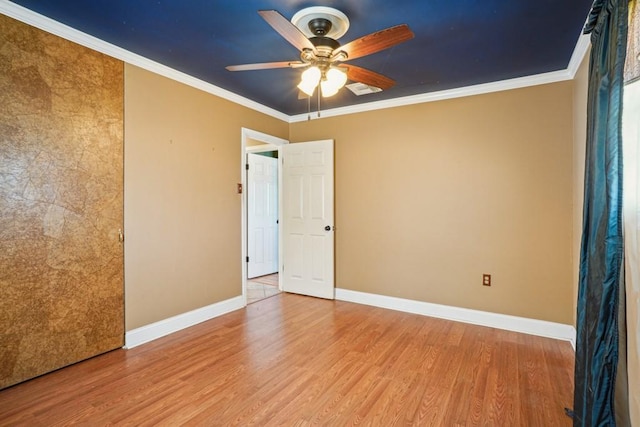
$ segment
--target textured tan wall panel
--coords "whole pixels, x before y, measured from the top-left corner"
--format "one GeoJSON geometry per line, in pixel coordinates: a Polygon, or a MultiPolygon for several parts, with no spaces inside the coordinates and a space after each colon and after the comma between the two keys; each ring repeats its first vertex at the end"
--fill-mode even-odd
{"type": "Polygon", "coordinates": [[[124,325],[123,276],[123,249],[118,240],[118,230],[123,226],[123,63],[0,15],[0,184],[0,388],[4,387],[123,345],[124,325]]]}

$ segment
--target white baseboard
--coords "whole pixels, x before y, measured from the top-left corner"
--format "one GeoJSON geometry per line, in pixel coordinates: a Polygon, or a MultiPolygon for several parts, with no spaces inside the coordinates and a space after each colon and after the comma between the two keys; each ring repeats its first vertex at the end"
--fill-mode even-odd
{"type": "Polygon", "coordinates": [[[575,351],[576,332],[574,327],[570,325],[508,315],[443,305],[355,291],[337,288],[335,295],[337,300],[362,304],[405,312],[467,323],[534,335],[562,340],[569,341],[575,351]]]}
{"type": "MultiPolygon", "coordinates": [[[[574,326],[540,320],[431,303],[337,288],[335,294],[337,300],[367,305],[455,321],[534,335],[567,341],[569,341],[575,351],[576,332],[574,326]]],[[[127,332],[125,336],[125,348],[129,349],[241,308],[245,306],[243,296],[239,296],[147,325],[127,332]]]]}
{"type": "Polygon", "coordinates": [[[181,330],[197,324],[239,309],[245,306],[244,298],[239,296],[169,318],[126,332],[125,337],[125,348],[129,349],[181,330]]]}

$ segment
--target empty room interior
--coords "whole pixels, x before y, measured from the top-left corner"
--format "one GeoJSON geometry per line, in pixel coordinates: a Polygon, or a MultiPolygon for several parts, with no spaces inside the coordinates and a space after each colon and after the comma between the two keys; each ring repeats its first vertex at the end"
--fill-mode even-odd
{"type": "MultiPolygon", "coordinates": [[[[143,6],[120,2],[0,1],[0,425],[578,425],[589,425],[574,394],[584,344],[592,343],[580,323],[589,320],[588,261],[600,244],[588,238],[592,215],[591,178],[591,77],[592,35],[582,33],[597,8],[592,1],[499,2],[339,1],[156,2],[143,6]],[[328,86],[335,73],[343,80],[332,95],[328,86]],[[318,70],[312,87],[305,87],[307,72],[318,70]]],[[[626,412],[617,425],[639,425],[638,270],[630,264],[612,301],[626,300],[625,338],[624,379],[626,412]]],[[[638,27],[629,23],[628,67],[638,69],[638,27]]],[[[628,111],[638,111],[637,73],[626,85],[628,111]]],[[[637,256],[637,232],[627,231],[626,256],[637,256]]],[[[626,174],[633,162],[628,149],[624,160],[626,174]]]]}

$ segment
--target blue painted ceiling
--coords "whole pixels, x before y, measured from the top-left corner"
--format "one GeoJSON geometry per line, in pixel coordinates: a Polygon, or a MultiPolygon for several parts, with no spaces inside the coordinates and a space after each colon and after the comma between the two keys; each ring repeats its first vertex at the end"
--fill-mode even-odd
{"type": "Polygon", "coordinates": [[[345,0],[323,1],[289,0],[166,0],[144,1],[118,0],[14,0],[13,2],[76,29],[289,115],[307,112],[307,101],[298,99],[297,85],[301,71],[289,68],[255,71],[229,72],[224,66],[247,63],[298,60],[300,54],[258,15],[257,10],[276,9],[289,20],[300,9],[310,6],[329,6],[342,10],[350,20],[350,29],[339,41],[343,44],[373,32],[399,24],[408,24],[416,38],[389,49],[348,62],[385,75],[397,81],[395,87],[382,92],[358,97],[344,88],[336,96],[322,100],[322,108],[327,109],[491,82],[566,69],[593,0],[345,0]]]}

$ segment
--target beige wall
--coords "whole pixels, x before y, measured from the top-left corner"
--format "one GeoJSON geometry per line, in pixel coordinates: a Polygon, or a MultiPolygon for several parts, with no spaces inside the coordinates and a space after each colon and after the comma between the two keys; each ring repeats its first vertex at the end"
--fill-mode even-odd
{"type": "Polygon", "coordinates": [[[573,125],[574,129],[573,152],[573,253],[573,323],[574,327],[576,323],[577,299],[579,274],[580,254],[580,250],[582,230],[582,218],[584,194],[584,180],[586,145],[587,111],[588,74],[589,58],[589,53],[587,53],[573,80],[573,125]]]}
{"type": "Polygon", "coordinates": [[[241,295],[241,198],[236,192],[236,183],[240,181],[240,148],[241,126],[286,138],[289,124],[128,64],[125,69],[125,275],[126,329],[130,330],[220,301],[241,295]]]}
{"type": "Polygon", "coordinates": [[[246,147],[248,147],[264,145],[264,142],[260,141],[250,138],[246,138],[245,144],[246,142],[246,147]]]}
{"type": "Polygon", "coordinates": [[[578,183],[576,135],[580,115],[573,110],[581,101],[578,82],[567,82],[457,99],[291,124],[286,123],[129,65],[125,70],[125,272],[127,331],[241,294],[240,232],[240,199],[234,189],[239,177],[241,126],[296,141],[332,138],[336,140],[336,278],[338,287],[373,293],[565,323],[573,323],[575,294],[576,200],[572,190],[578,183]],[[481,286],[482,273],[492,274],[493,286],[481,286]]]}
{"type": "Polygon", "coordinates": [[[296,141],[334,138],[336,150],[336,284],[340,288],[571,324],[573,319],[572,230],[573,144],[572,81],[509,91],[291,124],[290,139],[296,141]],[[492,274],[493,284],[490,288],[481,285],[482,273],[492,274]]]}

